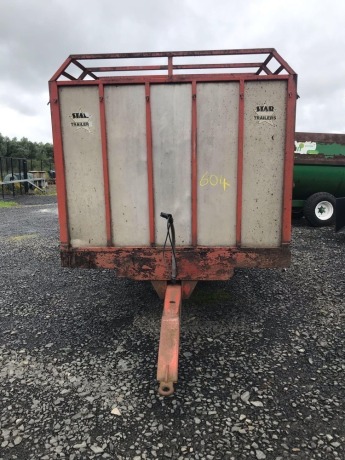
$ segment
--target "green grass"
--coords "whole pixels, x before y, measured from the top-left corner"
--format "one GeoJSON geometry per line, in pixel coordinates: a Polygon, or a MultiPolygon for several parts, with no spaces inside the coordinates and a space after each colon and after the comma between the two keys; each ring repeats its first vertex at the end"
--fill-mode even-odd
{"type": "Polygon", "coordinates": [[[18,206],[18,204],[16,202],[12,201],[0,201],[0,208],[8,208],[18,206]]]}

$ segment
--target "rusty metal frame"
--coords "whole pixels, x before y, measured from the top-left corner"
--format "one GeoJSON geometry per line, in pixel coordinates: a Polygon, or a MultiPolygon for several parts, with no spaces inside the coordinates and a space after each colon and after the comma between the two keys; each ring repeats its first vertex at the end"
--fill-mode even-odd
{"type": "MultiPolygon", "coordinates": [[[[198,282],[198,281],[197,281],[184,280],[180,282],[182,289],[182,299],[187,299],[190,297],[194,290],[198,282]]],[[[152,280],[151,283],[160,299],[164,300],[168,283],[168,281],[164,280],[152,280]]]]}
{"type": "Polygon", "coordinates": [[[69,56],[49,82],[60,227],[61,259],[63,267],[111,269],[120,277],[151,281],[158,294],[164,301],[157,369],[157,379],[160,383],[159,391],[162,396],[172,395],[178,376],[181,300],[190,296],[198,280],[226,280],[232,278],[235,268],[269,268],[286,267],[290,265],[291,211],[295,112],[297,95],[296,74],[274,49],[200,51],[192,52],[124,53],[69,56]],[[241,248],[242,207],[245,82],[250,81],[263,81],[268,80],[287,81],[286,127],[281,247],[275,248],[241,248]],[[236,247],[208,247],[198,246],[198,235],[197,142],[197,84],[201,82],[225,82],[230,81],[239,82],[239,110],[237,164],[236,247]],[[191,218],[192,246],[175,248],[179,282],[170,284],[170,267],[172,254],[167,252],[163,258],[164,248],[155,246],[155,215],[151,105],[151,84],[183,83],[191,83],[192,112],[191,141],[191,218]],[[113,84],[122,85],[141,84],[145,86],[146,111],[146,147],[148,187],[147,191],[150,245],[142,247],[117,247],[113,245],[105,103],[104,96],[104,86],[113,84]],[[101,150],[103,167],[107,246],[97,247],[74,248],[70,246],[64,152],[59,101],[59,87],[74,86],[98,86],[99,97],[101,150]],[[249,62],[206,63],[176,63],[176,59],[184,57],[209,57],[226,56],[233,57],[248,56],[249,62]],[[118,59],[167,58],[167,64],[129,65],[117,65],[118,59]],[[110,66],[88,66],[84,63],[91,60],[110,60],[110,66]],[[183,71],[198,70],[204,73],[179,74],[183,71]],[[73,75],[77,69],[81,73],[77,76],[73,75]],[[261,60],[249,60],[261,56],[261,60]],[[233,68],[236,72],[230,73],[233,68]]]}
{"type": "Polygon", "coordinates": [[[52,77],[51,81],[57,81],[62,77],[72,82],[79,83],[87,77],[97,80],[105,78],[102,75],[106,73],[151,72],[163,71],[170,78],[175,77],[174,71],[190,70],[243,69],[248,74],[251,70],[254,75],[263,75],[275,77],[283,73],[291,75],[296,74],[293,70],[273,48],[260,48],[258,49],[216,50],[184,51],[123,53],[83,54],[70,55],[69,57],[52,77]],[[250,57],[248,62],[238,62],[214,63],[174,64],[174,59],[182,58],[209,57],[215,57],[226,56],[235,58],[239,56],[246,56],[250,57]],[[151,60],[163,58],[167,59],[167,64],[163,65],[152,64],[142,65],[115,65],[119,60],[128,59],[147,59],[151,60]],[[91,60],[105,60],[110,61],[110,66],[93,66],[87,67],[84,63],[91,60]],[[76,77],[71,74],[74,65],[83,72],[76,77]],[[279,67],[274,71],[269,69],[268,65],[273,63],[279,67]],[[253,59],[261,55],[263,60],[253,59]]]}
{"type": "MultiPolygon", "coordinates": [[[[272,249],[217,247],[189,247],[176,247],[176,257],[178,268],[178,280],[227,280],[231,278],[235,268],[265,268],[288,267],[290,263],[290,251],[288,247],[272,248],[272,249]]],[[[166,253],[163,258],[163,247],[97,247],[93,248],[79,248],[60,251],[63,267],[96,268],[103,268],[115,270],[118,277],[124,277],[139,280],[167,280],[171,279],[170,264],[171,253],[166,253]]]]}
{"type": "Polygon", "coordinates": [[[288,266],[290,259],[289,249],[285,248],[291,240],[291,191],[293,163],[295,111],[297,93],[296,85],[297,75],[274,49],[254,49],[250,50],[227,50],[184,52],[98,54],[94,55],[71,55],[56,72],[50,82],[50,97],[52,117],[55,162],[56,166],[62,265],[70,267],[111,268],[116,270],[118,276],[124,276],[135,279],[166,280],[171,277],[163,263],[161,248],[155,246],[155,215],[150,91],[152,84],[191,83],[192,113],[191,173],[192,177],[191,204],[192,247],[177,248],[179,280],[222,279],[230,279],[235,267],[273,267],[288,266]],[[245,83],[249,81],[266,81],[274,80],[287,81],[286,135],[285,144],[282,238],[282,247],[275,249],[241,248],[242,195],[245,83]],[[221,82],[233,81],[239,83],[239,110],[236,211],[236,247],[208,248],[197,246],[197,84],[201,82],[221,82]],[[108,170],[104,88],[108,84],[128,85],[133,84],[141,84],[145,86],[146,110],[146,134],[150,247],[130,248],[118,248],[113,246],[111,230],[111,214],[109,194],[109,170],[108,170]],[[73,85],[82,86],[97,85],[99,90],[102,151],[106,221],[107,247],[87,248],[70,248],[64,157],[59,104],[59,88],[73,85]],[[203,57],[226,56],[234,58],[241,56],[248,56],[248,62],[183,64],[175,64],[177,57],[203,57]],[[89,67],[84,63],[90,60],[112,60],[148,58],[150,62],[147,66],[134,65],[130,66],[89,67]],[[180,74],[175,72],[183,69],[216,70],[222,73],[204,73],[180,74]],[[167,65],[155,67],[151,62],[154,58],[167,58],[167,65]],[[70,66],[74,66],[82,72],[77,78],[71,74],[70,66]],[[105,72],[115,70],[122,75],[104,76],[105,72]],[[232,69],[241,70],[234,73],[223,73],[232,69]],[[255,56],[255,62],[249,62],[251,54],[255,56]],[[161,70],[161,74],[150,74],[154,70],[161,70]],[[262,61],[258,62],[259,54],[262,61]],[[132,75],[134,70],[138,75],[132,75]]]}

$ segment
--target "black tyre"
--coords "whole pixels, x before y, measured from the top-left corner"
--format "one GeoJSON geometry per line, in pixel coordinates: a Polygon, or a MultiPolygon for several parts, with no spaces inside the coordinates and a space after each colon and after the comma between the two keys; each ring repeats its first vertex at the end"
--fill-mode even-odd
{"type": "Polygon", "coordinates": [[[306,218],[311,225],[315,227],[321,227],[326,226],[333,225],[335,221],[335,206],[336,200],[334,196],[329,193],[325,192],[321,192],[311,195],[306,201],[304,207],[304,214],[306,218]]]}

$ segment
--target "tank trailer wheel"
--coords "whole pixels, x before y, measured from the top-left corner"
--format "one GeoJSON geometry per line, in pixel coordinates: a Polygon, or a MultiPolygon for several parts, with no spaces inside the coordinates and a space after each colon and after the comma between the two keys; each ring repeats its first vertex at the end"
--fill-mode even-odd
{"type": "Polygon", "coordinates": [[[328,226],[334,224],[335,220],[335,197],[329,193],[325,192],[321,192],[311,195],[306,201],[304,207],[304,214],[311,226],[318,227],[328,226]]]}

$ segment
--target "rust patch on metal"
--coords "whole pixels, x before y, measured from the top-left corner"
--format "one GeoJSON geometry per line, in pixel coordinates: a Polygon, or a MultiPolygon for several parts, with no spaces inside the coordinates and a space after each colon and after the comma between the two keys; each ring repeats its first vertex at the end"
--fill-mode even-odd
{"type": "Polygon", "coordinates": [[[152,284],[156,292],[160,299],[164,299],[167,287],[167,281],[159,281],[155,280],[157,281],[152,281],[152,284]]]}
{"type": "MultiPolygon", "coordinates": [[[[235,268],[273,268],[286,267],[290,265],[291,257],[289,247],[284,247],[271,249],[233,248],[180,247],[176,249],[177,265],[178,270],[177,279],[187,281],[210,280],[227,280],[231,278],[235,268]]],[[[171,253],[167,253],[163,259],[163,249],[150,247],[138,248],[103,248],[67,249],[61,249],[62,266],[67,267],[111,269],[116,271],[116,276],[139,280],[154,280],[161,281],[170,279],[171,253]]]]}
{"type": "Polygon", "coordinates": [[[197,281],[182,281],[182,299],[188,299],[192,294],[197,284],[197,281]]]}

